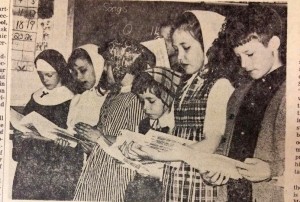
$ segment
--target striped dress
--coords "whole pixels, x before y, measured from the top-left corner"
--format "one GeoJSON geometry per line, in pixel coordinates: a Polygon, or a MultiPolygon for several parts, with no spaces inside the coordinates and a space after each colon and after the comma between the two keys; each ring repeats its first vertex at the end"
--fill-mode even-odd
{"type": "MultiPolygon", "coordinates": [[[[96,146],[87,161],[77,185],[74,200],[77,201],[124,201],[124,195],[128,184],[134,177],[136,173],[131,170],[123,167],[116,163],[116,161],[107,154],[98,146],[96,146]]],[[[99,130],[103,131],[103,134],[113,136],[120,136],[120,129],[127,129],[133,131],[136,129],[139,123],[143,119],[143,115],[142,107],[136,95],[130,92],[121,93],[117,94],[109,93],[101,109],[99,122],[97,126],[99,130]]]]}
{"type": "MultiPolygon", "coordinates": [[[[206,110],[208,95],[212,87],[215,83],[215,80],[211,81],[203,80],[198,73],[187,88],[185,84],[179,91],[179,97],[174,101],[175,111],[174,109],[175,121],[175,127],[173,131],[173,135],[190,140],[197,141],[201,141],[205,139],[203,132],[204,121],[206,110]]],[[[217,195],[216,188],[205,185],[200,175],[199,171],[182,162],[180,166],[174,167],[167,165],[165,166],[163,178],[163,183],[165,191],[164,201],[189,201],[193,202],[197,201],[206,202],[214,202],[217,195]]]]}

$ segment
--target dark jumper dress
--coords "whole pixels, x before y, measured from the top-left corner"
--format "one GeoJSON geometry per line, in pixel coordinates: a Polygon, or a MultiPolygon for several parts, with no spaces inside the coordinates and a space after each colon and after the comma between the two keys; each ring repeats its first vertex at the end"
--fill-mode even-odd
{"type": "MultiPolygon", "coordinates": [[[[129,183],[126,190],[125,195],[125,201],[130,202],[137,202],[142,201],[147,202],[162,201],[163,197],[163,187],[162,182],[158,179],[151,177],[146,176],[146,177],[143,176],[139,174],[137,174],[134,179],[134,180],[129,183]]],[[[144,134],[146,134],[151,128],[150,124],[150,120],[149,118],[145,118],[140,122],[139,127],[139,133],[144,134]]],[[[170,131],[169,127],[164,127],[159,129],[155,129],[155,130],[160,132],[167,133],[170,131]]]]}
{"type": "MultiPolygon", "coordinates": [[[[58,146],[52,141],[47,141],[30,138],[23,138],[21,133],[16,133],[12,135],[13,147],[13,159],[18,162],[14,178],[12,196],[13,199],[25,199],[48,200],[70,200],[73,198],[75,189],[83,164],[83,150],[78,146],[75,148],[58,146]]],[[[24,115],[26,115],[33,111],[35,111],[62,128],[67,128],[66,123],[71,100],[69,100],[57,105],[49,106],[41,105],[34,101],[33,96],[24,109],[24,115]]]]}

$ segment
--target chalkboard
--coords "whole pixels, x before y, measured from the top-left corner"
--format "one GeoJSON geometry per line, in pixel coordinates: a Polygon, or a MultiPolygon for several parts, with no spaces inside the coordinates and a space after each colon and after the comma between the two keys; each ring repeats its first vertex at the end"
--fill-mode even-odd
{"type": "MultiPolygon", "coordinates": [[[[118,36],[130,37],[141,42],[155,38],[158,33],[159,29],[161,23],[174,19],[183,12],[187,10],[209,10],[214,11],[226,16],[230,13],[234,12],[238,7],[248,5],[245,3],[212,3],[196,2],[192,3],[180,2],[163,2],[149,1],[145,2],[129,1],[112,1],[90,0],[76,0],[74,7],[74,23],[73,48],[74,48],[87,43],[93,43],[105,48],[105,44],[118,36]]],[[[283,18],[286,18],[286,4],[269,4],[276,9],[283,18]]]]}

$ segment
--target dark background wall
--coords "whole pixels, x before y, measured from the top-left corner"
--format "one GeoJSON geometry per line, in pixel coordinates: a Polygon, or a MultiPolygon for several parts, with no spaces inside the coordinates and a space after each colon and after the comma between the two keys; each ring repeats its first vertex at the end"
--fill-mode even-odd
{"type": "MultiPolygon", "coordinates": [[[[189,10],[209,10],[214,11],[226,16],[242,6],[248,5],[245,3],[208,3],[200,2],[196,3],[174,2],[157,2],[117,1],[87,0],[75,0],[74,11],[74,17],[73,48],[74,48],[87,43],[93,43],[98,45],[104,49],[106,43],[118,36],[124,36],[131,37],[139,41],[144,41],[155,38],[155,37],[158,32],[160,24],[170,19],[174,19],[184,11],[189,10]]],[[[287,11],[286,4],[267,4],[277,10],[282,17],[284,22],[286,22],[287,11]]]]}

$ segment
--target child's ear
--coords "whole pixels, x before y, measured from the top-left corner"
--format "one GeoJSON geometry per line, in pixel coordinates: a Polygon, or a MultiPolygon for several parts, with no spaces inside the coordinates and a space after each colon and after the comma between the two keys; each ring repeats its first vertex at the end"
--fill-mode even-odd
{"type": "Polygon", "coordinates": [[[270,40],[268,44],[268,47],[272,49],[271,50],[275,51],[279,49],[280,43],[281,43],[279,37],[277,36],[273,36],[270,40]]]}

